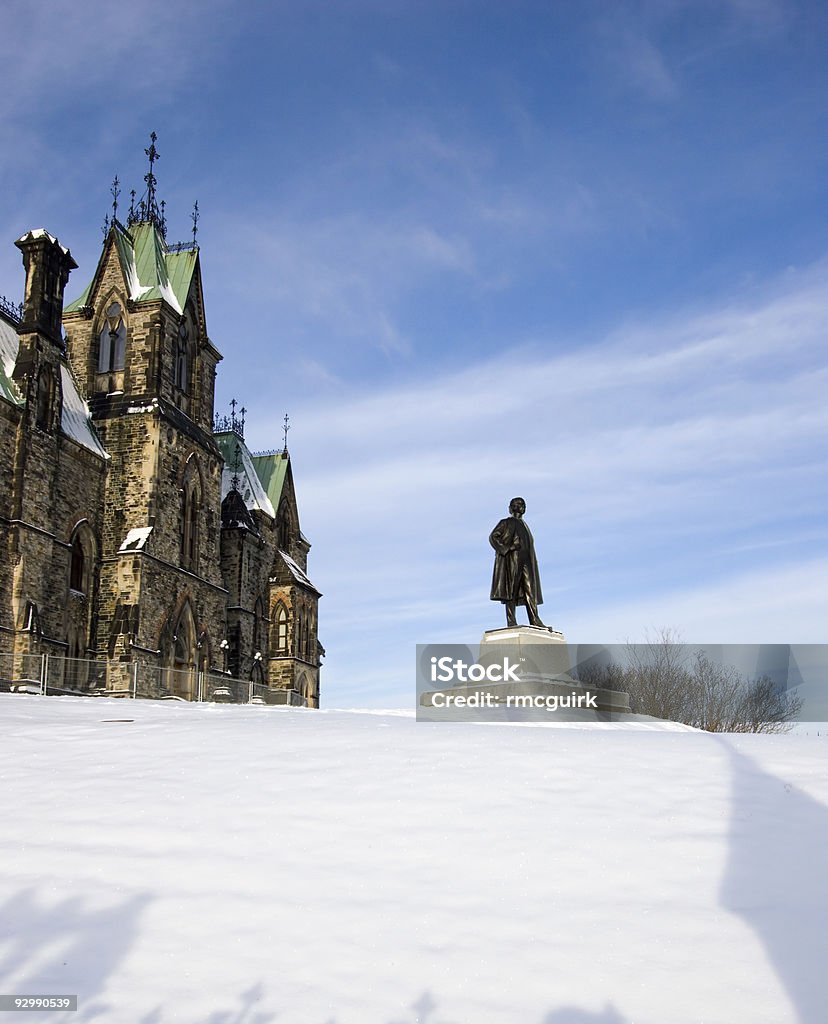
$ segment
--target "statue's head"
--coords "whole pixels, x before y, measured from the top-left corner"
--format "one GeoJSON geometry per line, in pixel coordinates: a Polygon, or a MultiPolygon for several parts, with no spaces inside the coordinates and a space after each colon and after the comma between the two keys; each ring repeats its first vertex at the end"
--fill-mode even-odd
{"type": "Polygon", "coordinates": [[[526,501],[521,497],[515,497],[510,501],[509,508],[509,512],[510,514],[519,518],[525,514],[526,508],[526,501]]]}

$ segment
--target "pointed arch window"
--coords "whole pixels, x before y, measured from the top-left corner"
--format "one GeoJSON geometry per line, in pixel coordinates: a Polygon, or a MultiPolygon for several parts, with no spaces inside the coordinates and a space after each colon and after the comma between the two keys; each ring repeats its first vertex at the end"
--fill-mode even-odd
{"type": "Polygon", "coordinates": [[[183,392],[187,393],[189,389],[190,370],[189,359],[189,321],[185,318],[180,324],[178,330],[178,336],[176,340],[174,358],[174,382],[176,387],[183,392]]]}
{"type": "Polygon", "coordinates": [[[286,654],[288,649],[288,618],[287,611],[284,605],[280,603],[277,608],[275,616],[275,644],[277,652],[281,654],[286,654]]]}
{"type": "Polygon", "coordinates": [[[278,544],[280,549],[289,553],[294,532],[291,508],[287,499],[283,499],[279,506],[278,515],[278,544]]]}
{"type": "Polygon", "coordinates": [[[190,462],[187,469],[182,490],[181,531],[182,544],[181,559],[181,566],[195,573],[198,568],[199,539],[202,497],[200,478],[196,462],[194,458],[190,462]]]}
{"type": "Polygon", "coordinates": [[[108,306],[105,312],[105,319],[99,338],[98,373],[106,373],[124,369],[125,361],[126,327],[120,302],[115,301],[108,306]]]}
{"type": "Polygon", "coordinates": [[[97,545],[93,534],[86,520],[81,520],[75,526],[69,538],[69,589],[76,593],[87,595],[91,593],[94,584],[97,561],[97,545]]]}
{"type": "Polygon", "coordinates": [[[80,536],[76,536],[72,544],[71,550],[70,571],[70,589],[79,593],[86,593],[86,556],[80,536]]]}
{"type": "Polygon", "coordinates": [[[196,571],[198,558],[198,544],[200,503],[198,490],[194,485],[185,489],[184,496],[183,519],[183,539],[182,562],[184,567],[196,571]]]}

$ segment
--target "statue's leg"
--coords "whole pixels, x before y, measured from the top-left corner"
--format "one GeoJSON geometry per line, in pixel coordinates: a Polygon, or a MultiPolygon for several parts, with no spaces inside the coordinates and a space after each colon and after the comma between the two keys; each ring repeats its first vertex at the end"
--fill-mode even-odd
{"type": "Polygon", "coordinates": [[[546,628],[539,616],[528,568],[524,566],[522,577],[522,583],[527,610],[530,625],[542,628],[546,628]]]}
{"type": "Polygon", "coordinates": [[[513,601],[505,601],[506,613],[507,627],[514,627],[517,625],[516,618],[516,603],[513,601]]]}

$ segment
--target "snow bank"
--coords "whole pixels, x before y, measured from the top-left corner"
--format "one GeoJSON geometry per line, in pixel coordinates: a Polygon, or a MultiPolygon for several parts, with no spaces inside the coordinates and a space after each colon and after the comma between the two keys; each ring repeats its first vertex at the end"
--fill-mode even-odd
{"type": "MultiPolygon", "coordinates": [[[[79,994],[74,1022],[260,1024],[779,1024],[823,1021],[822,971],[826,962],[828,795],[825,740],[811,735],[715,737],[701,733],[609,728],[415,723],[411,715],[0,695],[3,753],[0,789],[0,992],[79,994]]],[[[69,1015],[32,1013],[26,1020],[68,1020],[69,1015]]]]}

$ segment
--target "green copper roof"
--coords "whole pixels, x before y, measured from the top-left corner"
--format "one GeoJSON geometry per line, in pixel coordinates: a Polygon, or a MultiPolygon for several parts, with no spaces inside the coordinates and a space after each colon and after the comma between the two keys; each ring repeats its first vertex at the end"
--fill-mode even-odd
{"type": "MultiPolygon", "coordinates": [[[[182,312],[188,296],[198,255],[198,249],[186,249],[182,251],[169,251],[155,224],[151,222],[134,223],[126,232],[116,224],[110,230],[110,238],[114,235],[115,245],[121,265],[130,299],[137,303],[157,301],[163,299],[178,312],[182,312]]],[[[75,311],[88,303],[94,279],[80,296],[64,308],[66,312],[75,311]]]]}
{"type": "Polygon", "coordinates": [[[88,303],[89,294],[91,290],[93,281],[92,283],[91,280],[82,293],[76,299],[69,303],[64,305],[64,312],[72,312],[80,309],[88,303]]]}
{"type": "Polygon", "coordinates": [[[252,456],[242,438],[233,431],[221,431],[213,435],[225,461],[222,480],[222,500],[226,496],[232,485],[233,476],[237,477],[237,486],[248,508],[261,510],[274,518],[279,504],[287,466],[287,457],[280,454],[265,456],[252,456]],[[274,459],[282,463],[281,472],[273,467],[274,459]],[[238,458],[235,452],[238,446],[238,458]]]}
{"type": "Polygon", "coordinates": [[[278,509],[281,498],[289,464],[289,455],[285,452],[277,452],[272,454],[252,456],[252,463],[274,508],[278,509]]]}

